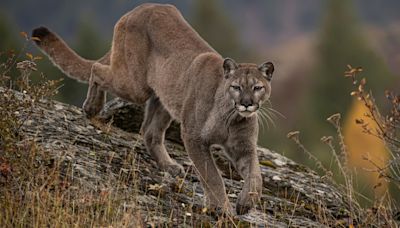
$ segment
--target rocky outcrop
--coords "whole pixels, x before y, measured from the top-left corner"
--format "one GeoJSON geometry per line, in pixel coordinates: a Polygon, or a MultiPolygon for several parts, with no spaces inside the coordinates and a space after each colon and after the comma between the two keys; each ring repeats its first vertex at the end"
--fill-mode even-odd
{"type": "MultiPolygon", "coordinates": [[[[155,163],[145,149],[142,137],[138,132],[143,116],[143,108],[115,98],[106,105],[99,118],[88,120],[80,108],[49,100],[39,101],[30,114],[30,116],[21,129],[21,133],[26,138],[35,142],[53,157],[56,162],[62,167],[61,174],[76,182],[83,188],[95,191],[102,189],[119,189],[115,192],[124,192],[119,199],[124,208],[131,208],[137,215],[137,220],[133,224],[147,226],[167,225],[172,226],[212,226],[221,221],[219,217],[203,207],[204,195],[196,174],[180,140],[178,124],[173,124],[167,134],[166,146],[171,156],[184,166],[186,173],[185,178],[174,178],[158,169],[155,163]]],[[[248,214],[227,219],[224,225],[229,226],[236,224],[250,224],[263,227],[305,227],[346,226],[350,215],[347,199],[336,187],[309,169],[277,153],[264,148],[258,148],[264,188],[261,202],[248,214]]],[[[213,151],[215,158],[222,172],[229,197],[233,205],[241,188],[242,183],[236,172],[231,167],[220,151],[213,151]]],[[[358,219],[352,215],[354,220],[358,219]]]]}

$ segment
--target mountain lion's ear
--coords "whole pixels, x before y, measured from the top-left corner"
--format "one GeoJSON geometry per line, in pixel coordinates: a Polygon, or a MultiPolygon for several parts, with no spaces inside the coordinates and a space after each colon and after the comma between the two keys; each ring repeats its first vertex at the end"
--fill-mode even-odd
{"type": "Polygon", "coordinates": [[[258,68],[266,78],[269,82],[272,78],[272,75],[274,71],[274,66],[272,62],[266,62],[262,64],[258,67],[258,68]]]}
{"type": "Polygon", "coordinates": [[[225,58],[224,63],[223,61],[224,74],[225,78],[228,78],[229,76],[230,75],[234,73],[234,72],[238,67],[238,66],[234,60],[230,58],[225,58]]]}

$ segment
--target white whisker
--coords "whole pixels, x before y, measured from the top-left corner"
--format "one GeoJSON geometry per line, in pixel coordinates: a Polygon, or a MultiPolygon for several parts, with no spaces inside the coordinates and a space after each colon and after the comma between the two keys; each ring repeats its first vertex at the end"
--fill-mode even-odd
{"type": "Polygon", "coordinates": [[[267,129],[269,129],[269,125],[268,120],[266,116],[266,114],[265,114],[263,109],[259,109],[259,113],[261,118],[260,118],[263,124],[265,124],[263,123],[267,124],[267,129]]]}
{"type": "Polygon", "coordinates": [[[270,107],[267,107],[268,109],[269,110],[273,113],[278,115],[282,118],[286,119],[286,118],[283,114],[276,110],[270,107]]]}
{"type": "Polygon", "coordinates": [[[260,113],[261,115],[265,120],[268,126],[269,126],[268,122],[272,122],[271,123],[275,129],[276,127],[275,123],[272,117],[271,118],[271,114],[268,109],[267,109],[263,107],[260,108],[260,113]]]}

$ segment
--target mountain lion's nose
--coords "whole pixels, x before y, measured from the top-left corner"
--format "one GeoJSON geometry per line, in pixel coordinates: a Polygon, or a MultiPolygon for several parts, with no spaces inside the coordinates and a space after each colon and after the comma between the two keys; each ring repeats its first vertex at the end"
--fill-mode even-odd
{"type": "Polygon", "coordinates": [[[250,101],[244,101],[246,102],[242,102],[241,105],[247,108],[250,106],[252,106],[252,102],[250,101]]]}

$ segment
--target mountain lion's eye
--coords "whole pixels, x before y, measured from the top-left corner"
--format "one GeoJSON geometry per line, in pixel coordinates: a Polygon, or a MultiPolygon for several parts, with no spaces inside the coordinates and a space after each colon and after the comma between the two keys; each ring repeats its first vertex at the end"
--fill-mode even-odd
{"type": "Polygon", "coordinates": [[[231,88],[233,88],[235,90],[240,91],[241,90],[240,86],[234,85],[232,85],[231,88]]]}
{"type": "Polygon", "coordinates": [[[263,89],[265,87],[261,86],[254,86],[253,90],[254,88],[254,91],[259,91],[263,89]]]}

